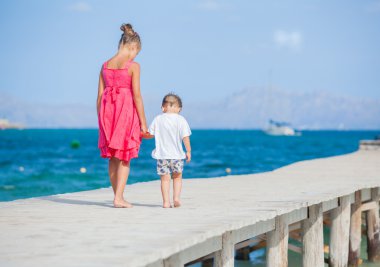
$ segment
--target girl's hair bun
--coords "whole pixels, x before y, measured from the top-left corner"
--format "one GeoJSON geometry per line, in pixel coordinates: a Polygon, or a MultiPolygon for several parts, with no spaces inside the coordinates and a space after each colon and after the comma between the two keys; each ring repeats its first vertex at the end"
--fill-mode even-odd
{"type": "Polygon", "coordinates": [[[120,28],[123,33],[121,36],[119,43],[119,48],[121,44],[122,45],[133,43],[137,43],[137,44],[140,50],[141,48],[141,42],[139,34],[136,32],[134,30],[131,24],[130,23],[124,24],[126,23],[122,24],[120,28]]]}
{"type": "Polygon", "coordinates": [[[125,24],[122,24],[120,28],[122,32],[123,30],[124,34],[131,36],[135,34],[135,30],[134,32],[133,27],[132,25],[128,23],[127,24],[123,23],[125,24]]]}

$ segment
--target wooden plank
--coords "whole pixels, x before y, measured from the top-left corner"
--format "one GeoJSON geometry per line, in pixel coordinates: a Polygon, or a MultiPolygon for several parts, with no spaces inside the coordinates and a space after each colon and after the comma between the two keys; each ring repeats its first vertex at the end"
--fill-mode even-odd
{"type": "Polygon", "coordinates": [[[308,218],[307,217],[308,208],[306,207],[302,207],[304,208],[297,209],[292,211],[288,213],[283,215],[286,221],[287,225],[293,224],[301,221],[304,219],[308,218]]]}
{"type": "Polygon", "coordinates": [[[146,267],[164,267],[164,263],[163,260],[160,260],[156,261],[152,263],[146,265],[146,267]]]}
{"type": "Polygon", "coordinates": [[[259,240],[251,238],[265,233],[271,231],[275,228],[275,219],[269,219],[271,220],[257,222],[256,224],[250,225],[234,231],[234,235],[233,236],[235,245],[236,253],[235,258],[241,260],[249,260],[249,254],[251,250],[248,246],[253,243],[259,240]]]}
{"type": "Polygon", "coordinates": [[[332,210],[330,215],[331,223],[330,235],[329,258],[329,267],[342,267],[347,266],[348,258],[349,242],[350,220],[351,200],[351,196],[347,195],[339,198],[339,207],[332,210]]]}
{"type": "Polygon", "coordinates": [[[326,212],[338,207],[338,198],[336,198],[331,200],[325,201],[322,203],[323,208],[323,212],[326,212]]]}
{"type": "Polygon", "coordinates": [[[288,244],[288,249],[294,252],[299,253],[301,254],[302,252],[302,248],[292,244],[288,244]]]}
{"type": "Polygon", "coordinates": [[[212,258],[214,258],[212,254],[211,257],[202,261],[201,264],[202,267],[213,267],[214,259],[212,258]]]}
{"type": "Polygon", "coordinates": [[[373,209],[368,210],[366,214],[367,236],[367,244],[368,260],[372,262],[380,262],[380,230],[379,207],[379,202],[380,196],[378,188],[371,189],[371,198],[374,205],[373,209]]]}
{"type": "Polygon", "coordinates": [[[233,232],[231,231],[226,231],[222,236],[222,249],[218,251],[215,252],[214,265],[216,267],[233,267],[234,265],[234,243],[233,232]]]}
{"type": "Polygon", "coordinates": [[[362,150],[379,150],[380,148],[380,140],[361,140],[359,144],[359,149],[362,150]]]}
{"type": "Polygon", "coordinates": [[[207,265],[210,261],[210,259],[213,264],[214,254],[214,253],[207,255],[203,257],[197,259],[189,262],[185,264],[187,265],[184,266],[192,265],[199,262],[202,262],[202,266],[205,265],[207,265]]]}
{"type": "Polygon", "coordinates": [[[359,191],[361,191],[361,202],[363,202],[371,200],[371,190],[370,188],[366,188],[359,191]]]}
{"type": "Polygon", "coordinates": [[[350,196],[350,203],[353,204],[355,203],[355,193],[356,192],[352,193],[348,196],[350,196]]]}
{"type": "Polygon", "coordinates": [[[239,243],[235,245],[235,249],[237,250],[251,245],[255,243],[257,243],[261,241],[263,239],[255,238],[251,238],[253,239],[249,239],[239,243]]]}
{"type": "Polygon", "coordinates": [[[296,229],[298,230],[290,231],[289,232],[289,237],[292,239],[296,240],[300,242],[302,242],[302,229],[296,229]]]}
{"type": "MultiPolygon", "coordinates": [[[[237,244],[235,244],[235,259],[240,260],[249,260],[249,254],[253,251],[266,247],[266,242],[265,238],[260,238],[256,237],[256,238],[249,239],[237,244]],[[238,255],[239,250],[241,250],[244,249],[244,257],[240,257],[243,255],[238,255]]],[[[199,262],[202,262],[202,267],[210,265],[210,259],[212,260],[211,263],[213,263],[213,260],[215,256],[215,252],[206,256],[197,259],[190,262],[186,263],[186,267],[188,265],[192,265],[199,262]]]]}
{"type": "Polygon", "coordinates": [[[370,202],[363,203],[361,207],[362,212],[375,209],[378,208],[379,203],[375,201],[368,201],[370,202]]]}
{"type": "Polygon", "coordinates": [[[249,255],[251,251],[251,248],[248,246],[246,246],[236,250],[235,257],[236,260],[241,260],[248,261],[250,259],[249,255]]]}
{"type": "Polygon", "coordinates": [[[184,265],[184,263],[182,259],[181,260],[181,255],[182,254],[178,253],[166,259],[164,259],[163,264],[164,262],[164,267],[183,267],[184,265]]]}
{"type": "Polygon", "coordinates": [[[359,190],[355,192],[355,200],[354,204],[351,205],[351,214],[350,231],[349,254],[349,258],[348,262],[350,266],[358,266],[359,264],[360,254],[361,232],[361,222],[362,224],[361,215],[361,190],[359,190]]]}
{"type": "Polygon", "coordinates": [[[302,232],[303,233],[302,238],[303,267],[324,267],[323,236],[323,209],[322,204],[317,204],[309,207],[309,217],[301,222],[302,232]]]}
{"type": "Polygon", "coordinates": [[[238,243],[243,241],[265,233],[275,229],[275,220],[274,218],[266,221],[260,221],[252,225],[250,225],[234,231],[233,239],[234,237],[234,243],[238,243]]]}
{"type": "Polygon", "coordinates": [[[275,218],[275,229],[267,233],[267,251],[266,255],[267,267],[288,267],[288,222],[287,217],[282,215],[275,218]]]}
{"type": "Polygon", "coordinates": [[[301,223],[299,222],[295,223],[294,223],[290,225],[289,226],[289,232],[291,232],[297,230],[301,228],[301,223]]]}
{"type": "Polygon", "coordinates": [[[222,240],[220,236],[218,237],[210,238],[203,242],[193,246],[173,255],[164,260],[164,266],[166,267],[177,266],[182,266],[187,263],[207,255],[219,250],[222,248],[222,240]]]}
{"type": "Polygon", "coordinates": [[[265,247],[266,247],[266,240],[262,240],[264,241],[261,241],[257,244],[252,246],[250,249],[251,252],[256,250],[261,249],[265,247]]]}

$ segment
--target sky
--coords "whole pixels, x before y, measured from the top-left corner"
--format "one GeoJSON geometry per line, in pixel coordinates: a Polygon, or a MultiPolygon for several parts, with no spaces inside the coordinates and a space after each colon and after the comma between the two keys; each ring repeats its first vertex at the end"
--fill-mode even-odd
{"type": "MultiPolygon", "coordinates": [[[[98,77],[102,63],[115,54],[121,33],[119,28],[122,23],[131,23],[142,38],[142,50],[135,60],[141,64],[141,88],[146,105],[148,119],[160,111],[160,100],[167,92],[174,91],[182,97],[184,105],[184,114],[196,114],[186,109],[203,107],[207,113],[207,107],[217,103],[222,103],[249,88],[261,88],[265,96],[267,88],[276,87],[289,95],[322,92],[335,99],[357,99],[356,105],[362,105],[380,99],[380,0],[350,1],[229,1],[202,0],[186,1],[130,1],[126,0],[62,1],[25,1],[0,1],[0,59],[0,93],[3,103],[10,99],[23,115],[17,115],[11,107],[0,109],[0,115],[29,124],[44,126],[37,118],[28,121],[26,113],[33,113],[30,107],[46,107],[47,114],[55,109],[67,109],[72,106],[95,109],[98,77]],[[27,105],[29,110],[22,110],[27,105]]],[[[372,114],[372,118],[362,128],[380,128],[380,120],[372,120],[380,114],[372,114]]],[[[95,116],[89,118],[87,109],[85,126],[97,125],[95,116]]],[[[58,121],[52,121],[45,126],[65,125],[62,113],[58,121]]],[[[81,115],[78,111],[76,124],[79,128],[81,115]]],[[[217,127],[229,127],[228,123],[220,122],[217,127]]],[[[202,121],[197,127],[207,127],[207,121],[202,121]]],[[[261,127],[261,124],[253,124],[248,127],[261,127]]],[[[347,125],[358,125],[353,122],[347,121],[347,125]]]]}

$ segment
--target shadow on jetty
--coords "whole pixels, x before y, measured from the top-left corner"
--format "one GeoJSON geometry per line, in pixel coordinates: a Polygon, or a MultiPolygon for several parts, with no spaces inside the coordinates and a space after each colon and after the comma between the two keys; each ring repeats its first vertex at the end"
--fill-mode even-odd
{"type": "Polygon", "coordinates": [[[101,206],[104,207],[113,208],[113,204],[112,201],[108,201],[100,202],[91,201],[75,199],[70,199],[64,198],[57,196],[49,196],[47,197],[42,197],[38,199],[40,199],[58,203],[66,204],[79,205],[101,206]]]}
{"type": "MultiPolygon", "coordinates": [[[[40,197],[39,199],[45,200],[53,202],[67,204],[77,205],[81,205],[100,206],[110,208],[114,208],[113,203],[112,201],[106,201],[100,202],[83,200],[75,199],[70,199],[64,198],[57,196],[50,196],[46,197],[40,197]]],[[[161,208],[163,206],[156,204],[145,204],[132,202],[130,203],[134,206],[149,207],[157,207],[161,208]]]]}

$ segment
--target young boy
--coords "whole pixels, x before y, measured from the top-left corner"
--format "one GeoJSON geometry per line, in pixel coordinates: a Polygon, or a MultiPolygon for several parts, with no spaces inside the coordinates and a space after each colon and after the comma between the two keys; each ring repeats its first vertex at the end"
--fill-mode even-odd
{"type": "Polygon", "coordinates": [[[186,157],[186,162],[190,162],[191,158],[191,151],[190,140],[191,130],[185,118],[179,114],[182,108],[182,103],[181,99],[177,94],[169,93],[163,98],[162,105],[162,111],[163,113],[155,117],[148,130],[150,134],[154,136],[155,140],[155,148],[152,152],[152,157],[157,160],[157,172],[161,179],[161,188],[163,200],[163,208],[170,208],[170,178],[173,177],[173,197],[174,207],[181,207],[180,196],[182,185],[182,176],[184,161],[186,157]],[[186,153],[183,151],[182,142],[184,143],[186,149],[186,153]]]}

